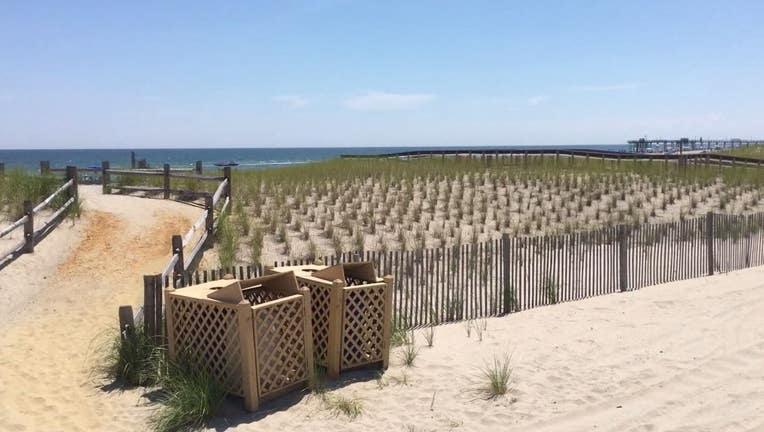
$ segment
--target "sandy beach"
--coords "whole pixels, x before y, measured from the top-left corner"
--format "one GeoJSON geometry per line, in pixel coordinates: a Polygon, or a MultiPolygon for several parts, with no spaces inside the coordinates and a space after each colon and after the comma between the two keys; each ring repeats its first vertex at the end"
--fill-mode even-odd
{"type": "MultiPolygon", "coordinates": [[[[419,352],[413,367],[402,367],[398,348],[391,355],[391,368],[379,379],[373,370],[346,375],[330,388],[329,394],[355,398],[363,404],[363,412],[354,421],[327,410],[319,398],[303,393],[272,401],[256,414],[244,413],[239,399],[231,398],[222,415],[210,424],[211,429],[254,430],[488,431],[497,430],[542,431],[632,431],[655,430],[719,431],[764,430],[764,320],[763,267],[748,270],[645,288],[638,291],[597,297],[474,322],[473,326],[485,327],[482,337],[462,323],[435,327],[434,347],[426,347],[421,329],[415,337],[419,352]],[[480,368],[494,357],[511,354],[512,376],[509,395],[490,401],[477,390],[481,384],[480,368]]],[[[141,390],[114,390],[92,373],[96,343],[105,330],[116,325],[116,308],[121,304],[139,305],[142,291],[138,274],[158,272],[169,256],[169,245],[157,241],[187,228],[199,209],[168,201],[101,195],[97,188],[82,187],[86,212],[81,220],[46,239],[35,254],[22,257],[5,270],[0,292],[4,301],[0,353],[0,430],[142,431],[153,408],[141,390]]]]}

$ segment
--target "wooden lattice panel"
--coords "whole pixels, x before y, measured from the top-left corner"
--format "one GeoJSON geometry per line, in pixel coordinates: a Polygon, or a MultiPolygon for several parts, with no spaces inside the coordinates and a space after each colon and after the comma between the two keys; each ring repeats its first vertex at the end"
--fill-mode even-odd
{"type": "Polygon", "coordinates": [[[330,314],[330,301],[331,285],[327,285],[310,281],[300,280],[301,285],[308,287],[311,294],[313,341],[313,347],[316,364],[326,367],[328,343],[330,314]]]}
{"type": "Polygon", "coordinates": [[[271,394],[291,385],[307,380],[308,376],[307,363],[305,342],[304,318],[303,301],[301,296],[294,299],[254,308],[254,323],[258,385],[258,391],[261,398],[267,397],[271,394]]]}
{"type": "Polygon", "coordinates": [[[256,305],[271,301],[276,300],[284,296],[273,292],[269,290],[265,290],[260,288],[252,288],[250,289],[246,289],[242,291],[244,298],[252,305],[256,305]]]}
{"type": "Polygon", "coordinates": [[[384,310],[385,302],[384,298],[386,283],[375,283],[344,289],[342,354],[341,352],[341,368],[345,369],[381,361],[383,357],[384,335],[384,310]]]}
{"type": "Polygon", "coordinates": [[[235,305],[205,302],[174,295],[169,296],[171,304],[168,309],[173,315],[171,320],[172,328],[168,336],[173,338],[176,351],[179,355],[186,355],[198,364],[203,366],[232,394],[242,396],[241,361],[239,346],[239,328],[237,311],[235,305]]]}

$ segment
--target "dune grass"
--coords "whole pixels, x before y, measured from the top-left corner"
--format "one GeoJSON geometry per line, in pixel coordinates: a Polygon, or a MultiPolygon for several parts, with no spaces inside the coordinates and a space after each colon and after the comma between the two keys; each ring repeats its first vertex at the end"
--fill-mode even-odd
{"type": "Polygon", "coordinates": [[[202,367],[198,367],[188,357],[180,356],[179,360],[168,362],[166,371],[160,380],[161,392],[160,405],[151,417],[149,423],[153,430],[160,432],[191,430],[201,427],[218,412],[226,396],[224,388],[208,373],[202,367]]]}
{"type": "Polygon", "coordinates": [[[123,340],[119,331],[109,332],[103,350],[99,372],[105,377],[112,380],[121,385],[130,387],[154,385],[159,381],[160,371],[164,361],[164,352],[145,331],[143,326],[139,326],[126,334],[123,340]]]}
{"type": "Polygon", "coordinates": [[[509,389],[508,385],[511,377],[512,370],[510,366],[511,356],[505,353],[503,356],[496,356],[480,370],[481,374],[481,380],[482,384],[479,390],[487,398],[492,399],[497,398],[507,393],[509,389]]]}
{"type": "MultiPolygon", "coordinates": [[[[0,176],[0,213],[12,219],[15,219],[23,215],[23,200],[29,200],[36,204],[47,197],[63,184],[62,179],[59,177],[48,175],[43,176],[30,173],[20,169],[13,169],[0,176]]],[[[51,204],[51,208],[57,208],[65,202],[62,195],[51,204]]]]}

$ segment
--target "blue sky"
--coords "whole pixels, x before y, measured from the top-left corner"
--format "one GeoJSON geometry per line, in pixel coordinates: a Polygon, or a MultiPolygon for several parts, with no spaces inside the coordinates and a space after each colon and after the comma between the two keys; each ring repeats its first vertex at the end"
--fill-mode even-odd
{"type": "Polygon", "coordinates": [[[326,146],[531,145],[623,143],[632,137],[764,137],[761,102],[764,98],[764,1],[696,1],[370,2],[336,1],[222,2],[2,2],[0,14],[0,148],[245,147],[326,146]]]}

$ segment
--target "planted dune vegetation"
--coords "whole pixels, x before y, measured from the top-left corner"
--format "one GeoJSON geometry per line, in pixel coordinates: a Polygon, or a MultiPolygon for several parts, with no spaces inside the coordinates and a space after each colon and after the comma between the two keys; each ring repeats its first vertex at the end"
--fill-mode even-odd
{"type": "Polygon", "coordinates": [[[237,171],[233,182],[235,201],[233,211],[226,219],[216,248],[221,266],[264,263],[293,259],[312,259],[346,252],[410,250],[473,244],[499,238],[503,235],[520,236],[567,233],[621,224],[633,225],[686,219],[707,213],[746,214],[763,211],[762,188],[764,178],[756,168],[701,166],[678,167],[674,163],[611,161],[559,158],[516,157],[494,160],[460,158],[403,160],[387,159],[335,160],[267,170],[237,171]]]}

